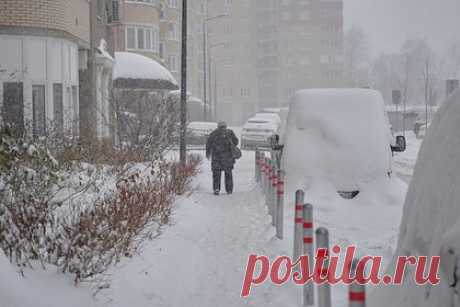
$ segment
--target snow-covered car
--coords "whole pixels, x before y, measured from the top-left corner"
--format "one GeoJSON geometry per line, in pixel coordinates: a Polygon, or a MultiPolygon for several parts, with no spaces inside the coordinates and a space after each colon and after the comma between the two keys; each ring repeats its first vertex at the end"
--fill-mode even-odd
{"type": "Polygon", "coordinates": [[[423,139],[425,136],[427,131],[430,126],[430,124],[426,125],[426,123],[424,123],[419,126],[417,130],[416,137],[419,139],[423,139]]]}
{"type": "Polygon", "coordinates": [[[206,144],[206,142],[209,136],[217,127],[217,123],[213,122],[190,122],[187,127],[187,140],[188,144],[195,145],[202,145],[206,144]]]}
{"type": "Polygon", "coordinates": [[[422,286],[414,281],[415,266],[406,266],[405,277],[401,286],[395,287],[380,286],[372,292],[369,298],[369,305],[377,307],[391,306],[410,307],[458,306],[460,287],[460,188],[460,135],[458,131],[458,124],[460,120],[460,89],[441,104],[439,111],[435,114],[420,150],[411,183],[405,200],[403,216],[399,231],[398,245],[388,268],[389,273],[394,272],[398,257],[411,255],[428,257],[426,267],[431,261],[433,256],[440,256],[440,269],[438,273],[441,282],[435,286],[428,283],[422,286]]]}
{"type": "MultiPolygon", "coordinates": [[[[321,182],[331,189],[331,193],[337,194],[346,199],[352,199],[367,189],[373,182],[389,180],[392,174],[392,151],[405,151],[405,140],[404,136],[398,136],[393,146],[389,138],[390,133],[388,119],[385,113],[384,102],[380,93],[376,91],[367,89],[314,89],[297,91],[292,100],[285,135],[284,162],[285,167],[288,172],[288,179],[297,186],[309,189],[321,182]]],[[[373,188],[380,189],[377,184],[373,188]]]]}
{"type": "Polygon", "coordinates": [[[249,120],[243,127],[241,137],[241,148],[246,150],[250,149],[254,149],[257,147],[269,147],[271,143],[271,137],[279,132],[279,126],[273,123],[259,120],[249,120]]]}
{"type": "Polygon", "coordinates": [[[282,121],[279,115],[275,113],[256,113],[253,118],[266,120],[270,122],[277,124],[275,125],[281,126],[282,121]]]}

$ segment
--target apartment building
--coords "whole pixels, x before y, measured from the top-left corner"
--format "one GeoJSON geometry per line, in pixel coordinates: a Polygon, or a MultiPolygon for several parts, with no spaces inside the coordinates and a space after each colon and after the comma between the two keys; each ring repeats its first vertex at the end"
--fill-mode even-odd
{"type": "Polygon", "coordinates": [[[294,92],[301,88],[335,87],[342,85],[343,45],[343,0],[300,0],[264,1],[265,7],[260,0],[257,9],[257,14],[259,22],[258,54],[264,61],[258,63],[259,81],[259,92],[267,95],[261,97],[261,104],[273,106],[285,106],[294,92]],[[267,73],[268,68],[271,68],[271,73],[267,73]]]}
{"type": "Polygon", "coordinates": [[[280,0],[257,0],[254,13],[256,22],[256,35],[254,39],[256,43],[255,47],[257,58],[256,63],[258,94],[258,109],[279,106],[282,95],[281,90],[282,70],[281,63],[283,59],[280,55],[281,50],[287,46],[282,45],[283,41],[279,39],[283,37],[280,33],[282,29],[280,26],[280,0]]]}
{"type": "Polygon", "coordinates": [[[125,51],[137,53],[161,62],[160,49],[160,27],[161,11],[157,0],[111,0],[110,9],[112,11],[110,23],[112,28],[114,45],[114,51],[125,51]]]}
{"type": "Polygon", "coordinates": [[[66,135],[100,140],[111,139],[113,130],[110,96],[113,60],[112,40],[107,27],[108,12],[105,0],[90,1],[84,0],[5,0],[0,3],[0,111],[2,124],[7,124],[35,136],[66,135]]]}
{"type": "Polygon", "coordinates": [[[21,130],[25,128],[30,132],[38,136],[44,135],[53,130],[79,134],[78,120],[79,116],[79,69],[87,69],[86,60],[90,44],[89,2],[85,0],[75,0],[71,1],[63,0],[1,0],[0,5],[0,104],[2,121],[21,130]]]}
{"type": "Polygon", "coordinates": [[[160,36],[159,55],[162,62],[171,72],[176,80],[180,83],[181,43],[181,14],[182,0],[159,0],[160,24],[160,36]]]}
{"type": "Polygon", "coordinates": [[[342,86],[343,44],[343,0],[259,0],[251,1],[209,0],[213,14],[228,10],[230,15],[226,21],[212,26],[214,42],[224,42],[225,47],[213,49],[213,59],[216,58],[217,70],[218,100],[222,102],[221,108],[227,119],[238,119],[247,117],[254,111],[269,107],[278,107],[287,105],[291,96],[296,90],[306,88],[342,86]]]}
{"type": "Polygon", "coordinates": [[[231,124],[241,124],[247,117],[258,109],[258,93],[256,63],[256,25],[254,15],[256,1],[209,0],[208,16],[216,16],[222,14],[227,14],[227,16],[208,24],[209,38],[208,42],[210,57],[210,85],[217,120],[224,120],[231,124]]]}

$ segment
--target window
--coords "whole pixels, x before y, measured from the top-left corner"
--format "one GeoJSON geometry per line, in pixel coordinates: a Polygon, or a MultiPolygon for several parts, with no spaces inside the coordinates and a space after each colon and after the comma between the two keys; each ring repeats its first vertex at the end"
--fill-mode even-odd
{"type": "Polygon", "coordinates": [[[243,97],[247,97],[251,96],[251,92],[250,88],[242,88],[241,91],[241,96],[243,97]]]}
{"type": "Polygon", "coordinates": [[[164,58],[164,52],[165,54],[164,49],[164,44],[162,41],[159,45],[159,56],[162,58],[164,58]]]}
{"type": "Polygon", "coordinates": [[[178,57],[175,55],[170,55],[168,58],[168,65],[171,72],[178,72],[179,68],[178,57]]]}
{"type": "Polygon", "coordinates": [[[128,26],[126,32],[127,49],[133,50],[137,50],[158,52],[159,46],[159,36],[158,29],[153,27],[128,26]]]}
{"type": "Polygon", "coordinates": [[[33,85],[32,88],[33,115],[33,133],[34,137],[43,136],[46,134],[46,129],[45,94],[45,85],[33,85]]]}
{"type": "Polygon", "coordinates": [[[177,8],[177,0],[168,0],[168,3],[169,7],[173,8],[177,8]]]}
{"type": "Polygon", "coordinates": [[[161,4],[159,5],[159,9],[160,13],[159,11],[160,20],[162,20],[162,21],[166,19],[166,12],[165,8],[163,4],[161,4]]]}
{"type": "Polygon", "coordinates": [[[135,29],[133,28],[127,28],[127,48],[130,49],[135,49],[135,42],[136,38],[135,37],[135,29]]]}
{"type": "Polygon", "coordinates": [[[156,3],[156,0],[128,0],[125,2],[130,3],[146,4],[151,4],[151,5],[156,3]]]}
{"type": "Polygon", "coordinates": [[[18,129],[21,132],[24,128],[24,115],[23,92],[23,83],[7,82],[3,84],[3,103],[2,114],[4,122],[9,125],[14,129],[18,129]]]}
{"type": "Polygon", "coordinates": [[[119,0],[112,0],[112,4],[111,11],[112,9],[111,16],[111,22],[118,22],[120,20],[119,17],[119,0]]]}
{"type": "Polygon", "coordinates": [[[56,132],[62,132],[64,127],[63,108],[63,88],[62,84],[56,83],[54,84],[53,85],[53,103],[54,115],[53,119],[54,125],[56,132]]]}
{"type": "Polygon", "coordinates": [[[138,44],[137,45],[137,49],[144,50],[142,49],[146,49],[144,44],[144,40],[145,36],[144,29],[142,28],[138,28],[137,31],[137,40],[138,44]]]}
{"type": "Polygon", "coordinates": [[[169,26],[168,35],[168,39],[173,40],[178,40],[178,33],[177,24],[172,24],[169,26]]]}

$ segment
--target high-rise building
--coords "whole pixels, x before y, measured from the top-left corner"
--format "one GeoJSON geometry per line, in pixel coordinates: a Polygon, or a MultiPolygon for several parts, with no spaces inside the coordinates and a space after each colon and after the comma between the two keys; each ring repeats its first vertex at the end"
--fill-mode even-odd
{"type": "Polygon", "coordinates": [[[278,107],[286,105],[294,92],[302,88],[334,87],[342,85],[343,39],[343,0],[262,0],[248,1],[210,0],[210,7],[214,14],[228,10],[230,15],[225,21],[210,25],[210,30],[213,34],[213,43],[223,42],[225,47],[212,49],[213,57],[217,61],[217,101],[224,119],[229,119],[233,122],[241,122],[255,111],[268,107],[278,107]],[[243,93],[251,93],[250,98],[237,94],[243,93]]]}
{"type": "Polygon", "coordinates": [[[214,105],[217,120],[226,120],[232,124],[240,124],[248,114],[254,113],[257,108],[258,96],[257,78],[255,65],[256,59],[255,37],[256,31],[254,13],[256,2],[252,1],[210,0],[208,10],[209,16],[215,16],[227,13],[226,17],[213,21],[208,24],[209,39],[208,43],[209,49],[210,78],[211,100],[214,105]]]}

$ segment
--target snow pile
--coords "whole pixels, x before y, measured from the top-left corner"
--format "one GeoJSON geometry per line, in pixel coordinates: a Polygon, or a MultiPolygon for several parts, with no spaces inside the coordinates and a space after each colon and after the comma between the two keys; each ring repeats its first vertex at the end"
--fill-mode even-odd
{"type": "MultiPolygon", "coordinates": [[[[15,269],[13,265],[8,261],[2,250],[0,250],[0,307],[7,307],[74,307],[85,306],[89,307],[95,305],[91,292],[87,287],[83,286],[78,288],[74,286],[71,280],[65,275],[60,275],[56,274],[57,268],[49,265],[47,271],[39,270],[35,271],[31,270],[26,270],[26,276],[22,277],[15,269]]],[[[36,264],[38,268],[41,265],[36,264]]]]}
{"type": "MultiPolygon", "coordinates": [[[[460,222],[460,134],[458,130],[460,121],[460,92],[458,89],[441,107],[435,116],[420,151],[413,178],[406,198],[397,251],[395,257],[399,255],[421,255],[432,256],[443,255],[447,249],[451,248],[455,255],[460,255],[460,230],[458,226],[460,222]]],[[[401,288],[394,287],[378,289],[372,297],[375,306],[416,306],[420,307],[443,306],[455,306],[451,303],[452,291],[446,283],[447,278],[453,275],[453,270],[446,275],[441,275],[441,284],[435,287],[427,286],[416,286],[413,281],[413,271],[409,269],[408,276],[401,288]]]]}
{"type": "Polygon", "coordinates": [[[116,61],[113,72],[113,79],[138,79],[161,80],[165,80],[177,85],[177,82],[170,72],[163,66],[152,59],[138,54],[127,52],[115,52],[115,61],[116,61]]]}
{"type": "Polygon", "coordinates": [[[359,189],[370,181],[379,178],[386,177],[391,170],[391,158],[390,145],[388,141],[388,123],[385,115],[383,97],[377,92],[372,90],[352,89],[317,89],[315,90],[303,90],[296,93],[292,101],[286,130],[285,165],[290,177],[302,180],[314,178],[321,178],[333,184],[337,189],[346,191],[359,189]]]}

